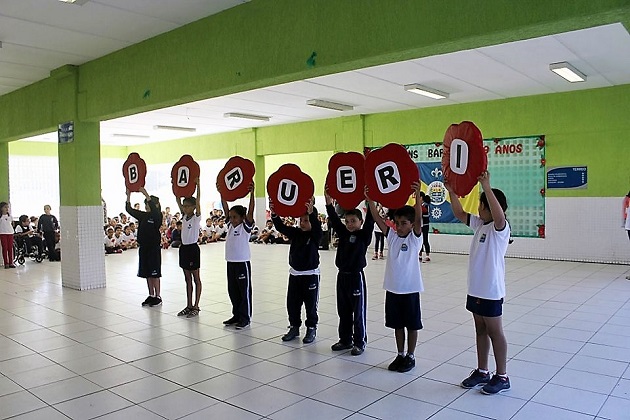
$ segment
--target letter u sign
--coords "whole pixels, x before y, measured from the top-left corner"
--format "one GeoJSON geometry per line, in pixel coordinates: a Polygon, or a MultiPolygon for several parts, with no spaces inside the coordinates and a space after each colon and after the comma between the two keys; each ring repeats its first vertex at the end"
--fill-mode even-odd
{"type": "Polygon", "coordinates": [[[289,179],[282,179],[279,186],[277,198],[277,201],[287,206],[292,206],[296,203],[298,196],[299,190],[299,186],[293,181],[289,179]]]}

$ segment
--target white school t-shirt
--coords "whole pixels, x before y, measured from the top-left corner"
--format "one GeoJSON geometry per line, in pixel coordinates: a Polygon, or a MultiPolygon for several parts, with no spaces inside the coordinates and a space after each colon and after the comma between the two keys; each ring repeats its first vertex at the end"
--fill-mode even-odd
{"type": "Polygon", "coordinates": [[[226,225],[228,229],[226,237],[225,256],[226,261],[231,262],[241,262],[250,261],[251,255],[249,241],[253,224],[249,225],[245,219],[244,221],[235,227],[234,227],[229,223],[226,225]]]}
{"type": "Polygon", "coordinates": [[[422,233],[418,236],[412,231],[405,237],[399,237],[395,230],[390,228],[387,234],[387,240],[389,253],[386,263],[385,273],[383,287],[387,291],[398,294],[406,294],[420,292],[424,291],[420,267],[419,254],[422,244],[422,233]]]}
{"type": "Polygon", "coordinates": [[[510,234],[510,227],[508,222],[502,231],[496,230],[493,222],[485,223],[478,216],[470,215],[469,226],[475,232],[471,243],[468,274],[468,295],[475,297],[492,300],[498,300],[505,297],[505,256],[509,242],[510,234]]]}
{"type": "Polygon", "coordinates": [[[181,235],[183,245],[188,245],[192,244],[197,243],[199,236],[201,216],[193,214],[189,219],[185,214],[181,220],[182,224],[182,228],[181,235]]]}
{"type": "Polygon", "coordinates": [[[12,223],[13,220],[10,214],[6,214],[1,216],[0,217],[0,234],[13,234],[14,232],[13,226],[12,223]]]}
{"type": "Polygon", "coordinates": [[[109,236],[105,236],[103,242],[106,248],[107,247],[115,247],[116,244],[116,240],[114,236],[112,236],[112,238],[107,237],[109,236]]]}

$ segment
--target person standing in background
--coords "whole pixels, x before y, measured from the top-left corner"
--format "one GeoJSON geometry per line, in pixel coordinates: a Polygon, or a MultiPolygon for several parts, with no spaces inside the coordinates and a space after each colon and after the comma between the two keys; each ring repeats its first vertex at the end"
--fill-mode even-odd
{"type": "Polygon", "coordinates": [[[56,217],[51,214],[51,205],[44,205],[44,214],[41,215],[38,222],[38,231],[43,233],[44,239],[48,253],[49,261],[59,261],[54,250],[55,250],[55,234],[59,229],[59,223],[56,217]]]}
{"type": "MultiPolygon", "coordinates": [[[[629,240],[630,238],[630,190],[627,195],[624,197],[622,205],[622,212],[623,220],[622,227],[624,227],[627,233],[629,240]]],[[[630,280],[630,275],[627,275],[625,279],[630,280]]]]}
{"type": "Polygon", "coordinates": [[[14,257],[13,246],[13,220],[10,211],[10,205],[6,202],[0,202],[0,242],[2,246],[2,252],[4,263],[4,269],[15,268],[13,262],[14,257]]]}

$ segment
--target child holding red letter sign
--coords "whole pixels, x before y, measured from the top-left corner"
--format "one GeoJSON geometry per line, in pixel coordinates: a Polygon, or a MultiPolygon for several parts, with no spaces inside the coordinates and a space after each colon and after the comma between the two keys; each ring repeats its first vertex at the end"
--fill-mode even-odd
{"type": "Polygon", "coordinates": [[[478,366],[468,377],[462,381],[461,386],[468,389],[483,385],[481,392],[485,394],[494,394],[508,390],[511,384],[506,373],[507,355],[507,344],[502,325],[502,306],[505,293],[505,258],[510,236],[510,228],[504,213],[507,208],[507,201],[503,191],[490,187],[490,174],[485,170],[478,179],[483,189],[478,210],[479,216],[470,215],[464,211],[457,195],[450,184],[445,184],[450,196],[454,215],[461,221],[475,231],[470,250],[468,277],[468,293],[466,307],[473,315],[476,332],[476,341],[478,366]],[[496,363],[496,374],[491,376],[488,369],[488,362],[491,343],[496,363]]]}
{"type": "Polygon", "coordinates": [[[200,251],[197,241],[199,236],[201,216],[200,203],[200,191],[199,178],[196,179],[197,191],[197,197],[177,198],[177,202],[182,215],[181,245],[179,249],[179,264],[183,271],[185,276],[187,296],[187,306],[176,315],[180,316],[186,316],[188,319],[196,316],[200,313],[199,305],[202,288],[199,271],[200,265],[200,251]],[[193,283],[194,282],[195,296],[194,305],[192,300],[193,290],[193,283]]]}
{"type": "Polygon", "coordinates": [[[273,223],[277,230],[291,240],[289,255],[290,271],[287,295],[287,310],[290,324],[289,331],[282,337],[282,341],[290,341],[299,336],[299,332],[301,324],[301,310],[303,302],[306,310],[306,319],[305,324],[307,328],[303,343],[307,344],[313,342],[316,336],[316,329],[318,321],[317,306],[319,295],[319,287],[320,277],[318,248],[323,234],[317,212],[313,206],[314,196],[305,203],[306,213],[300,217],[299,227],[287,227],[274,212],[273,201],[269,199],[269,206],[273,223]]]}
{"type": "Polygon", "coordinates": [[[161,238],[160,229],[163,217],[158,197],[149,195],[145,189],[141,187],[140,191],[145,197],[145,207],[146,211],[142,211],[132,208],[130,201],[130,191],[126,189],[126,211],[138,221],[138,232],[137,241],[139,245],[138,254],[139,258],[138,277],[146,278],[149,294],[146,300],[141,305],[153,307],[162,304],[160,292],[161,264],[161,255],[160,242],[161,238]]]}
{"type": "Polygon", "coordinates": [[[227,202],[223,197],[220,185],[217,182],[217,189],[222,198],[222,206],[229,218],[228,228],[226,236],[225,255],[227,266],[228,292],[232,305],[232,317],[222,323],[227,326],[234,325],[236,329],[242,329],[247,327],[251,324],[252,306],[251,267],[250,261],[251,257],[249,241],[254,222],[253,216],[255,203],[254,190],[254,181],[249,184],[250,198],[248,209],[241,205],[236,205],[230,208],[227,202]]]}
{"type": "Polygon", "coordinates": [[[389,371],[405,372],[409,371],[415,367],[415,358],[414,353],[417,341],[418,331],[423,328],[421,320],[420,294],[423,290],[423,285],[418,256],[422,245],[422,199],[420,195],[420,181],[415,181],[412,185],[415,195],[415,207],[406,205],[394,211],[395,229],[389,228],[381,217],[374,202],[368,198],[368,205],[375,222],[386,236],[389,250],[389,254],[386,264],[384,281],[383,286],[386,291],[385,311],[386,327],[393,328],[395,333],[398,355],[388,367],[389,371]],[[405,328],[407,332],[407,353],[404,352],[405,340],[405,328]]]}

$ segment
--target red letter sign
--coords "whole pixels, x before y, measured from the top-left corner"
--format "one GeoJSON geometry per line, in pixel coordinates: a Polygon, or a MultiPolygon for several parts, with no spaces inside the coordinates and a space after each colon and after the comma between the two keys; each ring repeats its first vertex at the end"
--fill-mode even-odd
{"type": "Polygon", "coordinates": [[[446,131],[443,144],[444,146],[444,152],[442,158],[442,167],[444,180],[450,184],[455,192],[461,197],[465,196],[471,192],[478,182],[477,178],[487,169],[487,156],[483,146],[483,138],[479,129],[471,121],[465,121],[459,124],[452,124],[446,131]]]}
{"type": "Polygon", "coordinates": [[[355,152],[349,152],[347,153],[337,153],[331,157],[328,166],[328,172],[326,182],[330,196],[337,200],[338,204],[344,209],[355,209],[364,198],[364,187],[365,183],[364,174],[364,157],[361,153],[355,152]]]}
{"type": "Polygon", "coordinates": [[[196,189],[196,180],[199,178],[200,170],[199,166],[190,155],[183,155],[173,167],[171,173],[172,188],[173,192],[176,197],[191,197],[194,193],[196,189]]]}
{"type": "Polygon", "coordinates": [[[223,200],[232,201],[245,197],[248,193],[249,186],[252,182],[255,171],[254,163],[249,160],[238,156],[234,156],[228,160],[225,166],[218,174],[217,179],[223,200]]]}
{"type": "Polygon", "coordinates": [[[146,168],[146,162],[138,155],[140,154],[134,152],[130,154],[125,162],[124,162],[122,171],[125,179],[125,187],[131,192],[137,192],[145,186],[146,168]]]}
{"type": "Polygon", "coordinates": [[[310,176],[302,172],[298,166],[293,164],[284,164],[275,172],[270,176],[267,182],[267,191],[269,196],[273,203],[275,213],[280,216],[285,217],[299,217],[307,213],[306,203],[310,200],[314,193],[314,183],[310,176]]]}
{"type": "Polygon", "coordinates": [[[380,203],[386,207],[396,209],[404,206],[407,202],[412,192],[412,183],[419,180],[419,173],[417,165],[413,162],[405,148],[398,144],[391,143],[381,148],[373,151],[368,154],[365,161],[365,184],[368,186],[370,199],[380,203]]]}

